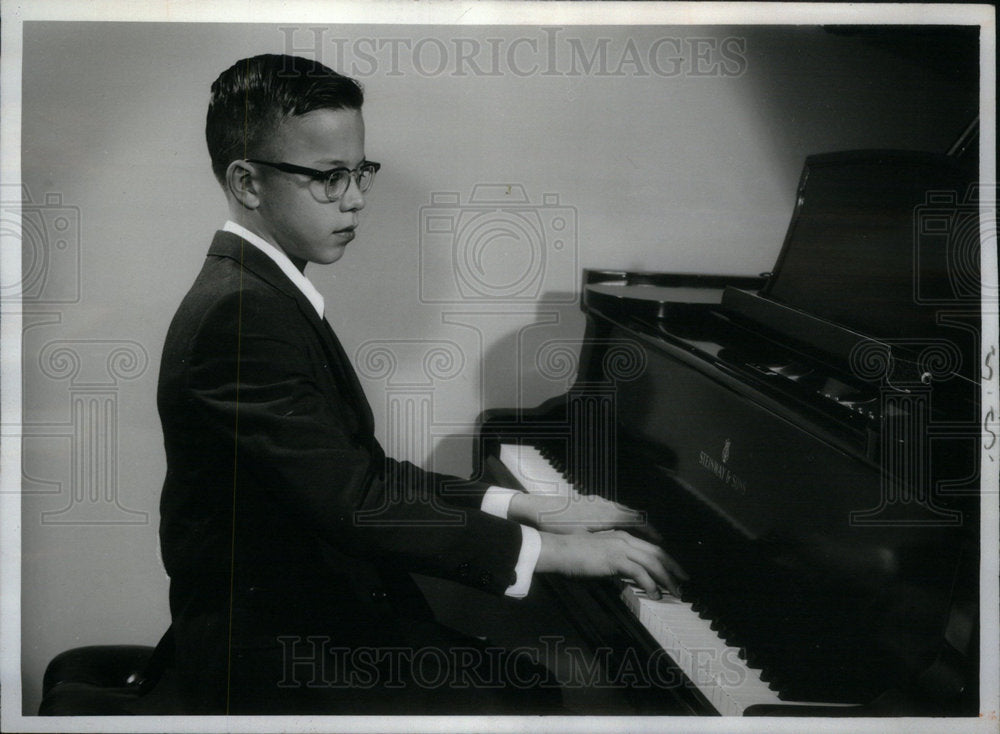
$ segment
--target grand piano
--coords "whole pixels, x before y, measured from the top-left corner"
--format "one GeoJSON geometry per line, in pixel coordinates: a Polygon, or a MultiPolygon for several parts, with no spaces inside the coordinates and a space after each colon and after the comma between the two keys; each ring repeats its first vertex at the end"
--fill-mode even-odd
{"type": "Polygon", "coordinates": [[[492,409],[481,416],[474,463],[488,480],[534,492],[599,494],[644,511],[646,523],[636,534],[656,528],[664,547],[692,576],[681,597],[653,601],[627,582],[542,579],[604,666],[626,677],[624,685],[636,713],[856,716],[899,715],[976,716],[978,709],[980,354],[979,204],[974,172],[954,156],[900,151],[856,151],[811,156],[805,162],[787,235],[773,271],[757,277],[585,270],[580,301],[587,319],[573,388],[532,410],[492,409]]]}

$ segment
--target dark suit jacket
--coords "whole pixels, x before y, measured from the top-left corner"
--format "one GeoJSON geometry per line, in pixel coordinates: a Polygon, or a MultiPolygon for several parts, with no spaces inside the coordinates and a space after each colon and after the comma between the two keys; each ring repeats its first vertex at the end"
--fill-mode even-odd
{"type": "Polygon", "coordinates": [[[429,609],[406,572],[414,571],[451,579],[501,595],[512,581],[521,541],[519,525],[478,511],[486,485],[431,473],[386,458],[373,433],[372,414],[353,369],[331,328],[270,258],[236,235],[218,232],[203,268],[177,311],[167,335],[159,378],[158,401],[167,457],[167,473],[161,497],[161,555],[170,579],[170,603],[177,666],[194,710],[221,711],[234,678],[254,665],[254,650],[275,650],[278,636],[321,635],[342,646],[403,644],[414,621],[429,618],[429,609]]]}

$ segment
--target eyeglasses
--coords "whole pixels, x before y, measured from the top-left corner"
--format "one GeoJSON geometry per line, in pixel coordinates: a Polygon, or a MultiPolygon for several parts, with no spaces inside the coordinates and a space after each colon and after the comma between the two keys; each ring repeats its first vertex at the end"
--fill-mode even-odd
{"type": "Polygon", "coordinates": [[[382,164],[372,161],[364,161],[355,170],[339,167],[323,171],[282,162],[277,163],[254,159],[247,159],[247,162],[271,167],[283,172],[304,175],[318,181],[322,181],[324,185],[324,194],[330,202],[336,201],[345,194],[349,187],[352,175],[360,191],[364,193],[370,189],[374,180],[375,175],[379,170],[382,164]]]}

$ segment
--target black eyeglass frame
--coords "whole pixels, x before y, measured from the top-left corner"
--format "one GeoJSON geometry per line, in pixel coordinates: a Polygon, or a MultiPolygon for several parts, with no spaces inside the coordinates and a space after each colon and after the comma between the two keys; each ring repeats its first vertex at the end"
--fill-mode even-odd
{"type": "MultiPolygon", "coordinates": [[[[327,184],[332,176],[339,172],[346,172],[352,177],[362,193],[366,193],[370,189],[376,175],[381,168],[381,164],[375,161],[365,160],[355,169],[349,169],[342,166],[323,171],[284,162],[271,162],[258,159],[245,159],[250,163],[267,166],[283,172],[308,176],[312,179],[322,181],[327,184]],[[368,184],[362,189],[360,177],[363,170],[367,168],[372,169],[368,184]]],[[[326,197],[332,202],[339,200],[350,186],[346,187],[343,192],[332,198],[327,192],[326,197]]],[[[323,192],[326,193],[326,186],[323,192]]]]}

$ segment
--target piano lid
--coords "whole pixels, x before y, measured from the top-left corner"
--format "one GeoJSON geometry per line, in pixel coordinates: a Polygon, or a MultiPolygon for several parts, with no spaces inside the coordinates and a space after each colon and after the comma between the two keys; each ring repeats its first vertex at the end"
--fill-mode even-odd
{"type": "Polygon", "coordinates": [[[979,206],[969,173],[948,156],[910,151],[856,151],[809,156],[806,161],[797,193],[794,213],[778,260],[761,296],[877,339],[927,338],[937,333],[936,319],[941,309],[978,310],[980,294],[979,249],[979,206]]]}

